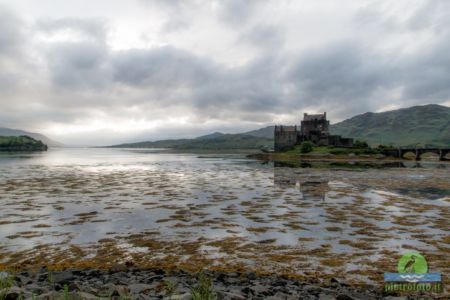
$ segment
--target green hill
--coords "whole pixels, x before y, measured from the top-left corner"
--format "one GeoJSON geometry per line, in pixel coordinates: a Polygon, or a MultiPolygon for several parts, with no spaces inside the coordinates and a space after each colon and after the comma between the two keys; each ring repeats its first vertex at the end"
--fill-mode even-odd
{"type": "Polygon", "coordinates": [[[264,146],[269,146],[270,148],[273,144],[273,138],[262,138],[244,134],[231,134],[213,133],[213,134],[200,137],[193,139],[176,139],[155,141],[151,142],[152,141],[115,145],[109,147],[116,148],[168,148],[184,150],[194,149],[213,150],[249,149],[258,149],[264,146]]]}
{"type": "Polygon", "coordinates": [[[7,151],[11,152],[20,151],[47,151],[47,146],[41,141],[36,140],[28,136],[0,136],[0,151],[7,151]]]}
{"type": "Polygon", "coordinates": [[[244,134],[257,137],[265,138],[269,138],[273,139],[274,135],[274,126],[269,126],[255,130],[249,131],[242,134],[244,134]]]}
{"type": "Polygon", "coordinates": [[[351,137],[364,140],[373,145],[381,144],[399,146],[415,146],[418,142],[420,147],[427,146],[450,147],[450,108],[445,106],[435,105],[430,105],[418,106],[378,113],[367,113],[356,116],[331,126],[331,133],[338,134],[347,137],[351,137]]]}

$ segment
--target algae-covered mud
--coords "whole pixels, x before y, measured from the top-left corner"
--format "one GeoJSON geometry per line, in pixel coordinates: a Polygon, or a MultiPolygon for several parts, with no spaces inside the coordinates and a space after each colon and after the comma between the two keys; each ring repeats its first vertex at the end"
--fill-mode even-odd
{"type": "Polygon", "coordinates": [[[418,165],[414,163],[371,168],[366,165],[292,165],[246,159],[244,155],[208,155],[160,153],[149,150],[84,149],[61,149],[41,154],[0,155],[0,269],[27,269],[45,266],[56,269],[73,268],[108,268],[120,262],[143,268],[153,267],[193,271],[205,268],[215,270],[284,274],[292,277],[325,279],[333,277],[352,283],[382,285],[383,272],[396,272],[397,261],[403,253],[414,250],[426,256],[430,272],[442,272],[445,286],[450,270],[450,165],[435,162],[418,165]]]}

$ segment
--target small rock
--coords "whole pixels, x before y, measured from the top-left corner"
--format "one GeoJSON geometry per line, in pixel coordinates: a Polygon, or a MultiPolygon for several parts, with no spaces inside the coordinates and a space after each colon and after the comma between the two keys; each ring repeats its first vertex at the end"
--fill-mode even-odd
{"type": "Polygon", "coordinates": [[[339,294],[338,296],[337,294],[336,300],[354,300],[354,298],[346,294],[339,294]]]}
{"type": "Polygon", "coordinates": [[[142,282],[148,283],[159,282],[163,280],[164,278],[164,277],[160,275],[155,275],[157,276],[152,276],[144,278],[144,281],[142,282]]]}
{"type": "Polygon", "coordinates": [[[98,298],[97,296],[84,292],[79,292],[78,294],[80,298],[80,299],[87,300],[97,300],[98,298]]]}
{"type": "Polygon", "coordinates": [[[250,272],[247,274],[247,278],[251,280],[256,280],[257,278],[257,274],[254,272],[250,272]]]}
{"type": "Polygon", "coordinates": [[[121,297],[128,297],[130,294],[130,288],[129,290],[128,286],[125,286],[121,285],[123,286],[116,286],[116,290],[114,291],[117,291],[121,297]]]}
{"type": "Polygon", "coordinates": [[[154,273],[157,275],[165,275],[165,271],[161,269],[157,269],[153,271],[155,272],[154,273]]]}
{"type": "Polygon", "coordinates": [[[133,294],[137,294],[153,289],[153,286],[151,285],[139,283],[134,283],[136,284],[130,284],[128,287],[131,293],[133,294]]]}
{"type": "Polygon", "coordinates": [[[94,270],[91,270],[85,271],[86,276],[91,277],[97,277],[101,275],[101,272],[98,270],[92,269],[94,270]]]}
{"type": "Polygon", "coordinates": [[[35,297],[35,299],[40,299],[44,300],[53,299],[59,299],[60,295],[58,292],[54,291],[50,291],[50,292],[45,293],[35,297]]]}
{"type": "Polygon", "coordinates": [[[37,277],[37,281],[40,282],[50,281],[49,280],[47,273],[40,273],[37,277]]]}
{"type": "Polygon", "coordinates": [[[228,299],[237,300],[243,300],[247,299],[247,298],[241,295],[236,293],[230,292],[219,291],[218,293],[217,291],[217,298],[219,299],[223,299],[230,300],[228,299]]]}
{"type": "Polygon", "coordinates": [[[24,287],[25,290],[29,291],[34,294],[41,294],[44,290],[45,289],[41,287],[34,283],[31,283],[24,287]]]}
{"type": "Polygon", "coordinates": [[[334,300],[337,298],[334,295],[322,293],[318,295],[320,296],[319,297],[318,300],[334,300]]]}
{"type": "Polygon", "coordinates": [[[321,293],[322,289],[316,286],[310,285],[305,285],[304,287],[303,285],[303,290],[309,294],[315,295],[319,295],[321,293]]]}
{"type": "Polygon", "coordinates": [[[0,273],[0,279],[4,279],[8,278],[9,274],[8,272],[2,271],[0,273]]]}
{"type": "Polygon", "coordinates": [[[53,282],[59,284],[64,284],[69,282],[74,279],[74,276],[72,271],[61,271],[63,272],[54,273],[53,276],[53,282]]]}
{"type": "Polygon", "coordinates": [[[15,286],[9,288],[4,299],[7,300],[14,300],[19,299],[20,295],[24,294],[23,293],[23,292],[19,287],[15,286]]]}
{"type": "Polygon", "coordinates": [[[277,292],[275,295],[265,298],[267,300],[295,300],[299,298],[297,296],[297,298],[285,293],[281,292],[277,292]]]}
{"type": "Polygon", "coordinates": [[[242,288],[241,292],[242,290],[242,294],[243,293],[249,296],[254,294],[254,293],[249,287],[246,287],[242,288]]]}
{"type": "Polygon", "coordinates": [[[286,286],[287,282],[285,280],[281,279],[277,279],[276,281],[275,279],[274,285],[277,286],[283,287],[286,286]]]}
{"type": "Polygon", "coordinates": [[[191,300],[192,298],[191,293],[186,293],[178,295],[173,295],[170,297],[165,298],[165,299],[178,300],[191,300]]]}
{"type": "Polygon", "coordinates": [[[67,284],[69,292],[70,291],[79,291],[80,289],[79,284],[77,282],[71,281],[71,282],[67,284]]]}
{"type": "Polygon", "coordinates": [[[226,274],[222,272],[218,272],[217,277],[216,275],[216,280],[220,282],[225,282],[226,278],[227,278],[226,274]]]}
{"type": "Polygon", "coordinates": [[[22,286],[25,285],[32,283],[32,279],[31,281],[30,277],[22,275],[16,275],[15,277],[15,281],[19,282],[22,286]]]}
{"type": "Polygon", "coordinates": [[[256,284],[250,288],[254,291],[255,294],[267,292],[268,290],[268,288],[267,287],[260,284],[256,284]]]}

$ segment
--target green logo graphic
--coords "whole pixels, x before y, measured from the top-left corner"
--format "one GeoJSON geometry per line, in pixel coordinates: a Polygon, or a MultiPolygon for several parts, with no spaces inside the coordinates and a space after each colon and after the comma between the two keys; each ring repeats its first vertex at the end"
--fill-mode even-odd
{"type": "Polygon", "coordinates": [[[397,266],[398,273],[407,273],[426,274],[428,270],[428,266],[426,261],[424,257],[420,254],[415,252],[410,252],[402,256],[398,263],[398,268],[397,266]]]}

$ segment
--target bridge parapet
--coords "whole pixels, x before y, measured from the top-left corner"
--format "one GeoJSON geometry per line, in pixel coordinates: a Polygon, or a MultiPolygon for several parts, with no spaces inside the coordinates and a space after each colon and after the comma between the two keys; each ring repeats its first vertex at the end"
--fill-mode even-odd
{"type": "Polygon", "coordinates": [[[417,161],[421,160],[421,156],[426,153],[434,153],[438,155],[439,156],[439,160],[442,161],[447,160],[446,155],[450,153],[450,148],[448,149],[432,148],[400,148],[396,149],[388,149],[382,150],[382,153],[387,156],[392,156],[397,158],[401,158],[403,159],[405,154],[410,152],[415,155],[415,160],[417,161]]]}

